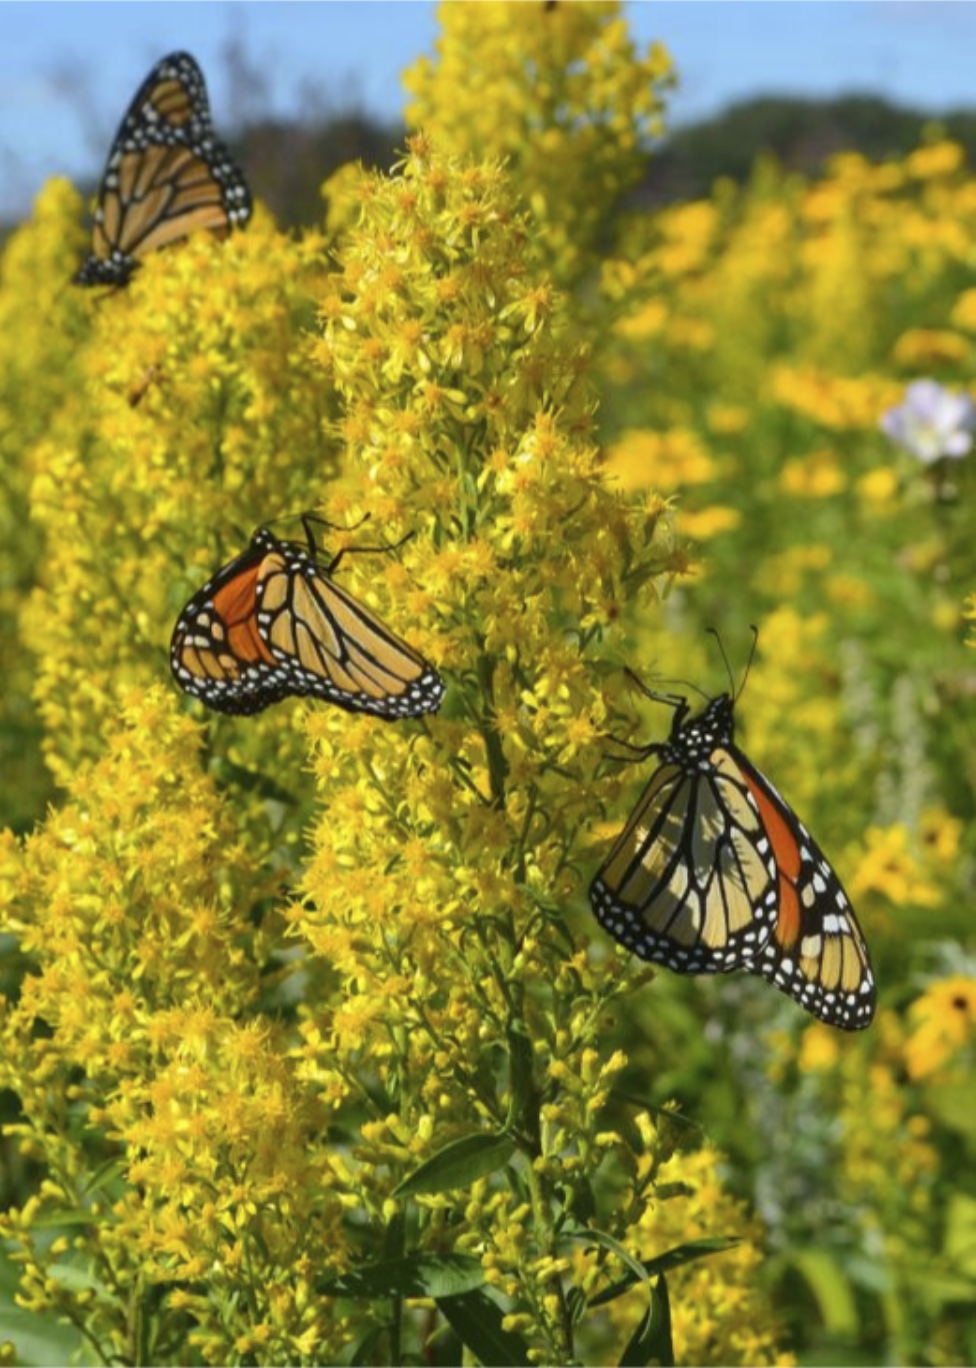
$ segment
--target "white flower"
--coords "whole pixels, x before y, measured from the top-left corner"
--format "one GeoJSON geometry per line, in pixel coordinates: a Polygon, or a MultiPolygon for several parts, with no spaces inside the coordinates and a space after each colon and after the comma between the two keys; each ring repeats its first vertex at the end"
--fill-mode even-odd
{"type": "Polygon", "coordinates": [[[930,464],[944,457],[958,458],[967,455],[973,444],[972,430],[976,425],[976,406],[967,393],[953,394],[932,379],[920,379],[908,385],[904,402],[886,412],[879,421],[880,428],[893,442],[926,464],[930,464]]]}

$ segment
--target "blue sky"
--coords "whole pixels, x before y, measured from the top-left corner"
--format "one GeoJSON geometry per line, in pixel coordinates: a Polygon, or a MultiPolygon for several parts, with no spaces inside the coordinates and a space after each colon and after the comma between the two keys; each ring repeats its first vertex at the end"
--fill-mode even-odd
{"type": "MultiPolygon", "coordinates": [[[[190,50],[204,67],[219,128],[233,115],[224,59],[227,43],[237,39],[249,57],[264,64],[274,110],[287,115],[312,98],[337,108],[354,102],[374,114],[396,118],[402,106],[401,70],[423,52],[431,52],[437,32],[436,5],[425,0],[281,0],[115,3],[8,0],[0,5],[0,217],[23,215],[44,180],[58,172],[75,178],[100,172],[111,137],[131,96],[153,62],[177,47],[190,50]]],[[[624,11],[641,45],[659,37],[677,62],[683,83],[670,108],[675,123],[716,112],[729,101],[759,94],[827,95],[854,91],[880,94],[936,112],[976,104],[973,57],[976,46],[976,5],[945,0],[832,0],[629,0],[624,11]]]]}

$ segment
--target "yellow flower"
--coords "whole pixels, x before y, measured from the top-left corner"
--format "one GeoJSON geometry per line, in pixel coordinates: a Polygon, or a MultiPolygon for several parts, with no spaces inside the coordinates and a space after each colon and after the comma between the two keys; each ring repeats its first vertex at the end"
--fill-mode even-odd
{"type": "Polygon", "coordinates": [[[645,430],[634,430],[625,434],[608,452],[606,470],[626,490],[651,487],[669,492],[708,481],[714,477],[716,465],[699,437],[689,429],[675,429],[668,432],[658,433],[645,430]]]}
{"type": "Polygon", "coordinates": [[[780,471],[779,482],[785,492],[803,497],[822,498],[838,493],[846,487],[847,477],[841,468],[835,451],[828,447],[807,454],[805,457],[788,460],[780,471]]]}
{"type": "Polygon", "coordinates": [[[905,158],[905,167],[908,174],[916,180],[928,180],[952,176],[956,172],[965,164],[966,155],[964,149],[958,144],[946,140],[919,149],[905,158]]]}
{"type": "Polygon", "coordinates": [[[860,477],[854,485],[859,497],[876,508],[882,508],[892,503],[898,490],[898,475],[891,467],[879,467],[860,477]]]}
{"type": "Polygon", "coordinates": [[[910,850],[908,829],[903,825],[895,823],[887,827],[869,826],[865,832],[866,850],[851,882],[851,891],[855,902],[870,893],[879,893],[897,906],[913,905],[932,906],[940,901],[939,888],[925,878],[919,863],[910,850]]]}
{"type": "Polygon", "coordinates": [[[962,1047],[976,1039],[976,979],[958,975],[935,984],[913,1003],[909,1013],[911,1032],[905,1044],[906,1064],[910,1077],[917,1080],[932,1079],[962,1047]]]}
{"type": "Polygon", "coordinates": [[[802,1071],[828,1071],[834,1067],[839,1057],[839,1050],[837,1034],[833,1029],[815,1021],[804,1031],[800,1049],[799,1066],[802,1071]]]}
{"type": "Polygon", "coordinates": [[[742,515],[737,509],[719,506],[713,506],[701,511],[685,510],[680,515],[680,527],[683,533],[694,541],[705,541],[737,527],[742,523],[742,515]]]}
{"type": "Polygon", "coordinates": [[[893,357],[897,365],[916,371],[930,371],[941,365],[952,365],[964,361],[970,354],[970,343],[956,333],[934,329],[911,329],[902,334],[894,346],[893,357]]]}
{"type": "Polygon", "coordinates": [[[971,288],[962,292],[957,299],[950,316],[950,321],[955,327],[967,332],[976,332],[976,289],[971,288]]]}

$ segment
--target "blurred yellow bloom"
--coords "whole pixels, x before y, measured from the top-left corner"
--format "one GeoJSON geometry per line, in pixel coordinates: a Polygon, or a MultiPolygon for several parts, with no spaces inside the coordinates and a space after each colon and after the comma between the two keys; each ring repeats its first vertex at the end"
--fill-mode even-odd
{"type": "MultiPolygon", "coordinates": [[[[780,1349],[774,1318],[755,1275],[762,1229],[743,1204],[729,1193],[721,1177],[722,1157],[707,1145],[693,1153],[679,1152],[660,1163],[657,1172],[658,1185],[679,1182],[688,1194],[683,1202],[668,1201],[649,1204],[640,1223],[638,1255],[645,1258],[674,1245],[720,1232],[743,1241],[735,1248],[675,1270],[668,1275],[676,1362],[767,1365],[796,1363],[792,1355],[780,1349]]],[[[633,1327],[636,1309],[646,1303],[646,1292],[636,1288],[609,1306],[609,1315],[623,1326],[633,1327]]]]}
{"type": "Polygon", "coordinates": [[[911,852],[908,831],[904,825],[896,823],[886,827],[868,826],[865,835],[866,850],[851,881],[851,892],[855,903],[868,894],[877,893],[888,899],[897,906],[933,906],[940,901],[940,890],[925,877],[918,860],[911,852]]]}
{"type": "Polygon", "coordinates": [[[846,487],[847,477],[840,465],[835,451],[824,447],[801,458],[793,458],[785,463],[780,473],[779,482],[784,491],[801,497],[822,498],[838,493],[846,487]]]}
{"type": "Polygon", "coordinates": [[[625,434],[607,453],[606,472],[619,481],[622,488],[630,490],[649,486],[667,492],[679,490],[685,486],[704,483],[714,477],[716,467],[714,459],[706,449],[701,438],[690,429],[675,429],[661,433],[645,430],[634,430],[625,434]]]}
{"type": "Polygon", "coordinates": [[[740,405],[733,404],[713,403],[709,407],[705,416],[709,430],[719,435],[734,435],[746,429],[750,421],[750,415],[748,409],[740,405]]]}
{"type": "Polygon", "coordinates": [[[893,351],[893,360],[900,366],[918,371],[930,370],[940,365],[951,365],[963,361],[970,353],[970,343],[956,333],[935,329],[910,329],[898,338],[893,351]]]}
{"type": "Polygon", "coordinates": [[[874,430],[881,413],[901,396],[902,388],[898,382],[875,376],[853,378],[831,375],[815,368],[780,365],[774,370],[771,382],[772,393],[777,401],[831,429],[840,430],[874,430]]]}
{"type": "Polygon", "coordinates": [[[668,318],[668,307],[660,300],[651,300],[633,314],[625,316],[614,324],[614,331],[621,337],[631,341],[644,341],[661,333],[665,328],[668,318]]]}
{"type": "Polygon", "coordinates": [[[927,1079],[938,1073],[961,1048],[976,1039],[976,979],[958,975],[934,984],[909,1009],[910,1034],[905,1044],[905,1057],[909,1076],[916,1080],[927,1079]]]}
{"type": "Polygon", "coordinates": [[[742,515],[738,509],[714,505],[700,511],[684,510],[679,514],[679,526],[683,534],[695,541],[705,541],[724,532],[734,529],[742,523],[742,515]]]}
{"type": "Polygon", "coordinates": [[[892,467],[879,467],[860,477],[855,484],[855,489],[860,498],[876,507],[890,505],[896,496],[898,489],[898,475],[892,467]]]}
{"type": "Polygon", "coordinates": [[[675,349],[701,353],[709,351],[714,345],[716,340],[716,326],[707,320],[677,315],[672,318],[667,329],[667,337],[669,342],[675,349]]]}
{"type": "Polygon", "coordinates": [[[802,1072],[831,1070],[837,1062],[840,1052],[837,1032],[824,1024],[815,1021],[807,1027],[802,1036],[798,1063],[802,1072]]]}
{"type": "Polygon", "coordinates": [[[832,575],[825,581],[824,590],[833,604],[849,607],[865,608],[876,601],[877,595],[871,585],[853,575],[832,575]]]}
{"type": "Polygon", "coordinates": [[[976,332],[976,287],[962,291],[957,300],[950,315],[950,322],[956,327],[968,332],[976,332]]]}
{"type": "Polygon", "coordinates": [[[906,157],[904,163],[907,174],[917,180],[927,180],[948,177],[954,174],[966,163],[966,151],[957,143],[943,141],[919,149],[906,157]]]}

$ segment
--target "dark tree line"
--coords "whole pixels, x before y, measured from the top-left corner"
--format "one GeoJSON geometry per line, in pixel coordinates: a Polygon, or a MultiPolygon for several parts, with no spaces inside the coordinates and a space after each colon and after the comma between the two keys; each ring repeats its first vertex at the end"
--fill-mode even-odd
{"type": "MultiPolygon", "coordinates": [[[[939,118],[871,96],[852,95],[824,101],[767,96],[735,104],[713,118],[672,130],[653,156],[638,197],[646,204],[661,204],[706,196],[717,179],[725,177],[741,183],[748,179],[758,154],[773,153],[785,168],[816,176],[830,157],[840,151],[855,150],[874,162],[901,157],[920,145],[936,122],[942,133],[964,145],[971,163],[976,159],[976,111],[960,110],[939,118]]],[[[361,112],[331,114],[315,122],[297,123],[263,120],[248,125],[236,141],[236,150],[249,171],[256,192],[268,203],[281,223],[291,226],[319,221],[323,209],[319,186],[330,173],[350,160],[361,160],[367,165],[388,168],[403,145],[404,128],[377,123],[361,112]]]]}
{"type": "MultiPolygon", "coordinates": [[[[976,110],[958,110],[938,117],[872,96],[850,95],[826,101],[769,96],[736,103],[715,117],[672,130],[655,151],[636,199],[649,206],[707,196],[716,180],[725,177],[741,183],[747,180],[759,153],[773,153],[785,168],[816,176],[828,158],[842,150],[857,150],[873,162],[903,156],[921,143],[935,124],[942,133],[963,145],[971,165],[976,159],[976,110]]],[[[266,202],[281,225],[288,227],[321,223],[323,214],[321,184],[344,163],[360,160],[367,166],[388,169],[404,145],[404,127],[377,121],[357,107],[323,109],[312,102],[310,115],[298,121],[262,114],[260,99],[248,108],[238,107],[237,133],[227,137],[257,196],[266,202]]],[[[0,241],[15,224],[0,225],[0,241]]],[[[95,193],[95,180],[83,187],[86,193],[95,193]]]]}

